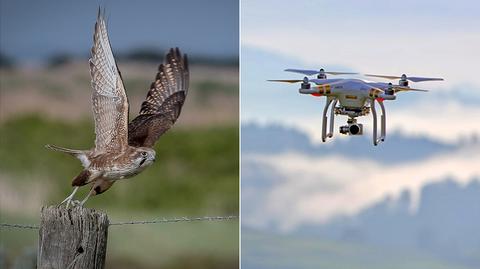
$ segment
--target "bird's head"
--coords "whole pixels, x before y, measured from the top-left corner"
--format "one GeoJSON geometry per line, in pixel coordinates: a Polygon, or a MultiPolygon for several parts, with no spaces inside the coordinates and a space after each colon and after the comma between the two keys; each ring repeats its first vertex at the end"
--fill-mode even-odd
{"type": "Polygon", "coordinates": [[[138,165],[140,167],[145,167],[150,165],[155,161],[155,157],[156,153],[153,149],[145,147],[138,147],[135,154],[135,161],[138,165]]]}

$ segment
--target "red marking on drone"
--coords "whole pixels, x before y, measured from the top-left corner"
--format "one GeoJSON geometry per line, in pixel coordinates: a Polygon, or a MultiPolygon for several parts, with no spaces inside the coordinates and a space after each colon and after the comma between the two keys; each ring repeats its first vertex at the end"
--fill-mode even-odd
{"type": "Polygon", "coordinates": [[[318,93],[311,93],[312,97],[313,96],[319,97],[323,95],[319,93],[318,93]]]}
{"type": "Polygon", "coordinates": [[[386,99],[378,97],[375,99],[379,102],[382,102],[386,99]]]}

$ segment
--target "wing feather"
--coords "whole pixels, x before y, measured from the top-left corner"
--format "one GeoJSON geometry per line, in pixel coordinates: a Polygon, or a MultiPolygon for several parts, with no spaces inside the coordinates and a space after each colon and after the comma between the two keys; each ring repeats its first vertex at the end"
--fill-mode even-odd
{"type": "Polygon", "coordinates": [[[95,143],[95,151],[120,151],[127,147],[128,134],[127,130],[128,118],[128,102],[120,72],[116,64],[111,48],[106,27],[104,16],[99,10],[97,21],[95,25],[94,44],[91,50],[90,66],[91,82],[93,90],[92,97],[92,105],[95,123],[95,132],[96,136],[95,143]]]}
{"type": "Polygon", "coordinates": [[[187,94],[189,85],[189,73],[187,56],[181,54],[178,48],[174,49],[172,48],[166,56],[164,63],[160,65],[155,80],[152,84],[145,100],[142,104],[139,114],[129,125],[129,145],[136,146],[153,147],[158,138],[172,127],[179,116],[187,94]]]}

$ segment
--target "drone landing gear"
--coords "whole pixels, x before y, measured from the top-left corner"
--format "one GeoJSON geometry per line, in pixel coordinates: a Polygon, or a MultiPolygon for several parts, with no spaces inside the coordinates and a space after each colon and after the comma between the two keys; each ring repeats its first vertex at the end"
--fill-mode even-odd
{"type": "Polygon", "coordinates": [[[373,119],[373,143],[375,146],[384,141],[386,137],[386,114],[384,105],[382,100],[380,100],[372,99],[371,104],[371,108],[373,119]],[[378,131],[377,133],[377,115],[375,106],[375,102],[376,100],[379,104],[381,109],[382,114],[381,115],[381,127],[380,136],[377,140],[378,131]]]}
{"type": "Polygon", "coordinates": [[[334,119],[335,113],[335,108],[338,101],[336,98],[328,98],[323,111],[322,128],[322,141],[325,142],[327,138],[329,138],[333,137],[334,119]],[[328,122],[327,114],[329,107],[332,103],[333,101],[333,104],[330,112],[330,116],[329,131],[327,135],[327,120],[328,122]]]}

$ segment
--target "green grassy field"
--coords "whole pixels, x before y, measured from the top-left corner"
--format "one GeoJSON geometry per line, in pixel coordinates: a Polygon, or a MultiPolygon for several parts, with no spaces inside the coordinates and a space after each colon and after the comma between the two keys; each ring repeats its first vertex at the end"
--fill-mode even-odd
{"type": "Polygon", "coordinates": [[[266,232],[253,231],[248,229],[242,229],[242,269],[249,269],[259,268],[268,269],[279,268],[288,269],[318,268],[341,269],[422,269],[426,268],[433,269],[471,269],[474,267],[463,267],[456,264],[451,264],[441,257],[436,257],[417,249],[398,249],[375,247],[358,243],[351,243],[339,242],[317,238],[274,234],[266,232]]]}
{"type": "MultiPolygon", "coordinates": [[[[203,222],[168,224],[113,226],[109,228],[106,264],[107,268],[145,268],[193,268],[218,269],[238,268],[238,221],[227,221],[225,222],[203,222]]],[[[35,258],[38,235],[38,230],[0,229],[0,268],[2,268],[2,250],[10,264],[24,258],[21,256],[28,252],[30,260],[35,258]]],[[[131,219],[152,219],[158,216],[151,213],[137,214],[133,210],[122,214],[109,213],[109,218],[113,222],[131,219]],[[135,216],[125,217],[130,214],[135,216]]],[[[22,223],[36,223],[37,219],[33,217],[16,217],[9,214],[6,217],[9,222],[22,223]]]]}
{"type": "MultiPolygon", "coordinates": [[[[137,220],[182,216],[225,215],[238,215],[238,160],[238,126],[191,127],[175,128],[162,137],[156,145],[157,161],[143,173],[133,178],[118,182],[104,194],[90,198],[86,206],[105,210],[112,221],[137,220]]],[[[87,149],[92,147],[94,139],[93,125],[88,121],[68,123],[61,121],[47,120],[38,116],[33,115],[9,120],[0,125],[0,185],[4,203],[0,206],[1,222],[38,223],[38,212],[41,206],[61,202],[71,191],[70,182],[82,169],[79,161],[67,155],[45,149],[44,145],[49,143],[72,148],[87,149]]],[[[218,223],[196,223],[123,226],[110,228],[107,259],[108,268],[214,268],[236,268],[238,260],[238,220],[218,223]]],[[[0,229],[0,257],[2,250],[11,262],[26,249],[36,246],[37,232],[0,229]]],[[[86,186],[78,196],[79,200],[89,190],[86,186]]]]}

